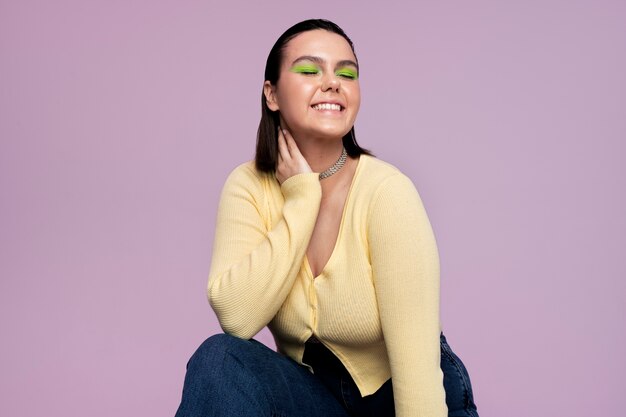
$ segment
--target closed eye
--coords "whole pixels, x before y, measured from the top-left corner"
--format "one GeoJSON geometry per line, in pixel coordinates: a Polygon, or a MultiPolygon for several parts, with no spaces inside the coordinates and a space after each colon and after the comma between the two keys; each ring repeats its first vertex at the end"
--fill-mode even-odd
{"type": "Polygon", "coordinates": [[[299,65],[291,68],[290,71],[296,73],[308,75],[314,75],[319,73],[320,72],[318,68],[314,66],[308,65],[299,65]]]}
{"type": "Polygon", "coordinates": [[[344,68],[336,71],[336,75],[347,79],[354,80],[358,79],[358,74],[355,70],[348,68],[344,68]]]}

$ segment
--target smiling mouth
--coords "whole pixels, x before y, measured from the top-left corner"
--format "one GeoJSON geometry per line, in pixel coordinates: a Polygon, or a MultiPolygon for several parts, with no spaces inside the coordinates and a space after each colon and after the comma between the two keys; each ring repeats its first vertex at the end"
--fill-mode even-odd
{"type": "Polygon", "coordinates": [[[333,103],[321,103],[311,106],[313,109],[318,110],[324,110],[341,111],[345,109],[341,106],[341,105],[333,103]]]}

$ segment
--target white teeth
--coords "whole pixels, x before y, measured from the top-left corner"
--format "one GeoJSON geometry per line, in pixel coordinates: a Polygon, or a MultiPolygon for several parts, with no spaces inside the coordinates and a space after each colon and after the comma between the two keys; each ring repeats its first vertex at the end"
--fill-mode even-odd
{"type": "Polygon", "coordinates": [[[339,111],[341,110],[341,106],[339,104],[323,103],[319,103],[321,104],[314,105],[313,108],[317,110],[334,110],[339,111]]]}

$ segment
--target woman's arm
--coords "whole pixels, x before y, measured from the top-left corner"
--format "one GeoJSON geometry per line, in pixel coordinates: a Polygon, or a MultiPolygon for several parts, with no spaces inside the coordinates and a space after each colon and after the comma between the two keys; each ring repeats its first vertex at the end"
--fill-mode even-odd
{"type": "Polygon", "coordinates": [[[268,233],[260,213],[264,212],[265,197],[261,181],[251,167],[241,167],[232,172],[226,182],[220,200],[208,286],[208,297],[224,332],[246,339],[253,338],[275,315],[291,289],[302,262],[318,214],[321,197],[321,189],[318,173],[303,173],[291,176],[280,185],[284,200],[282,217],[268,233]]]}
{"type": "Polygon", "coordinates": [[[438,251],[432,229],[419,195],[409,178],[399,173],[386,179],[377,192],[372,203],[368,225],[368,237],[370,245],[370,254],[382,328],[391,368],[396,412],[397,417],[447,417],[447,411],[443,381],[443,374],[440,368],[439,265],[438,251]]]}
{"type": "Polygon", "coordinates": [[[221,196],[208,289],[208,297],[224,331],[233,335],[247,339],[251,338],[273,318],[289,293],[301,264],[317,218],[321,199],[321,187],[318,174],[312,173],[309,165],[299,150],[295,140],[288,131],[278,128],[278,156],[276,176],[280,183],[284,201],[281,217],[269,233],[261,215],[266,210],[267,198],[261,179],[251,167],[241,167],[229,176],[221,196]]]}

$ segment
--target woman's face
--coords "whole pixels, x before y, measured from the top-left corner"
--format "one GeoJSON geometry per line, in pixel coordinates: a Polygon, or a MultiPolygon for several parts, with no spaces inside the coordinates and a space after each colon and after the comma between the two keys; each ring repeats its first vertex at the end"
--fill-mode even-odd
{"type": "Polygon", "coordinates": [[[314,30],[301,33],[287,43],[283,55],[279,80],[274,87],[267,80],[264,87],[268,107],[273,111],[280,110],[281,126],[287,129],[297,138],[311,137],[322,138],[340,138],[349,132],[353,125],[360,106],[360,91],[356,59],[347,41],[339,35],[323,30],[314,30]]]}

